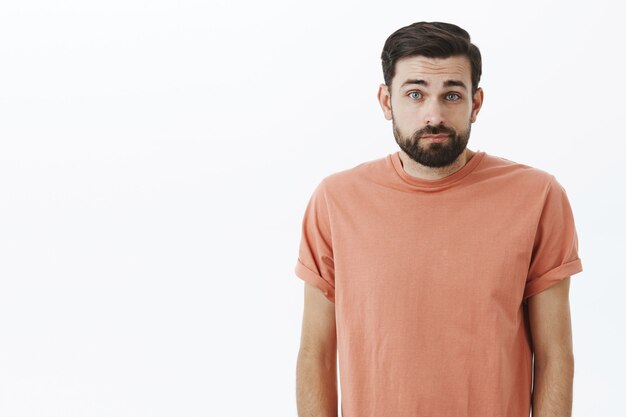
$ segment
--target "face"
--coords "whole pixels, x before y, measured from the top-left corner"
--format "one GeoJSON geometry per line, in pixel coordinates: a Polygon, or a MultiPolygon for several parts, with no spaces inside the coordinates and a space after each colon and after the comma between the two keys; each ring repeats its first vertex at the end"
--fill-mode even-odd
{"type": "Polygon", "coordinates": [[[421,56],[403,57],[396,62],[395,73],[391,87],[382,84],[379,89],[378,98],[387,119],[392,120],[394,137],[402,150],[416,162],[429,167],[442,167],[452,164],[466,148],[470,135],[471,127],[482,104],[483,93],[480,87],[472,98],[471,94],[471,64],[466,56],[458,56],[446,58],[428,58],[421,56]],[[440,138],[428,136],[440,135],[440,138]]]}

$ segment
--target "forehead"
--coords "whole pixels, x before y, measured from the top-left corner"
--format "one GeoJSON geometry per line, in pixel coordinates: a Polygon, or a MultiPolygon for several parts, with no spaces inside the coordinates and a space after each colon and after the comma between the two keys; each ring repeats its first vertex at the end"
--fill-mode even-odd
{"type": "Polygon", "coordinates": [[[467,56],[456,56],[445,58],[430,58],[422,56],[412,56],[399,59],[396,63],[395,73],[393,83],[396,88],[399,88],[405,81],[413,79],[422,79],[428,82],[429,87],[440,88],[445,80],[454,79],[464,81],[468,87],[471,85],[471,65],[467,56]]]}

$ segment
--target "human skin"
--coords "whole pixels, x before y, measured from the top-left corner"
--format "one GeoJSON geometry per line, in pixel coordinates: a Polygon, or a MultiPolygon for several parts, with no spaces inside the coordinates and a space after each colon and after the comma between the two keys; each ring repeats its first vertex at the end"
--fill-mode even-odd
{"type": "Polygon", "coordinates": [[[335,304],[327,299],[321,291],[309,283],[305,281],[304,300],[304,307],[300,346],[297,359],[296,374],[296,389],[297,411],[299,417],[338,417],[337,353],[336,322],[335,315],[335,304]]]}
{"type": "Polygon", "coordinates": [[[569,297],[570,277],[566,277],[557,284],[535,295],[528,298],[528,309],[534,356],[534,376],[532,400],[532,417],[571,417],[573,400],[574,358],[569,297]]]}
{"type": "MultiPolygon", "coordinates": [[[[460,133],[468,131],[468,123],[474,123],[483,101],[483,91],[479,87],[471,99],[471,67],[467,57],[453,57],[438,59],[417,56],[401,58],[396,64],[396,72],[390,87],[381,83],[378,92],[378,98],[386,119],[393,121],[401,138],[409,138],[427,126],[442,126],[460,133]],[[424,80],[429,85],[411,84],[402,88],[403,82],[414,79],[424,80]],[[462,81],[466,88],[458,86],[444,86],[445,81],[462,81]]],[[[528,307],[535,359],[535,370],[532,408],[534,417],[571,417],[572,401],[572,386],[574,367],[568,295],[569,287],[569,277],[560,283],[529,298],[528,307]]],[[[334,317],[334,305],[325,298],[321,291],[306,284],[305,289],[305,308],[301,347],[298,357],[297,374],[297,391],[298,413],[299,417],[337,417],[337,405],[336,330],[334,317]]],[[[466,149],[451,164],[435,168],[418,163],[401,150],[400,157],[405,171],[415,177],[428,180],[435,180],[447,177],[465,165],[476,152],[466,149]]],[[[434,144],[424,140],[417,144],[427,150],[434,144]]]]}
{"type": "MultiPolygon", "coordinates": [[[[435,126],[452,129],[459,133],[468,132],[470,123],[474,123],[482,105],[484,94],[480,86],[472,98],[471,67],[469,59],[464,56],[454,56],[446,58],[428,58],[421,55],[400,58],[395,65],[395,74],[390,86],[381,83],[378,92],[378,99],[386,119],[392,120],[401,137],[409,137],[419,130],[429,126],[435,126]],[[411,83],[403,86],[408,80],[423,80],[427,85],[411,83]],[[464,86],[455,85],[445,86],[445,81],[462,82],[464,86]]],[[[421,179],[434,180],[446,177],[462,168],[476,152],[466,148],[455,161],[444,167],[431,167],[418,163],[401,150],[400,157],[403,167],[408,174],[421,179]]],[[[427,138],[419,138],[418,146],[422,148],[448,146],[446,143],[431,143],[427,138]]]]}

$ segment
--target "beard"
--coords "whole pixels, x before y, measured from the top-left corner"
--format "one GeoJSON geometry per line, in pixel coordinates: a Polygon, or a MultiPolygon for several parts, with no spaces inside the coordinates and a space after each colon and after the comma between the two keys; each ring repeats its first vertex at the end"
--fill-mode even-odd
{"type": "Polygon", "coordinates": [[[450,166],[465,149],[469,140],[471,129],[471,119],[468,123],[468,126],[465,132],[458,133],[452,128],[440,126],[434,127],[427,125],[422,129],[415,131],[410,137],[402,137],[395,123],[395,119],[392,118],[393,129],[393,133],[397,143],[402,150],[412,159],[418,163],[432,168],[450,166]],[[450,137],[443,142],[431,142],[427,139],[422,138],[425,135],[436,135],[439,134],[446,134],[450,137]]]}

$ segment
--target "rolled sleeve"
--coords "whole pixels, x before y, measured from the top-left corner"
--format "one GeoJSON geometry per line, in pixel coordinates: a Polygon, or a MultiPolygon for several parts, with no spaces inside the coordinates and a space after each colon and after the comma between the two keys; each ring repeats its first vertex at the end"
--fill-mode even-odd
{"type": "Polygon", "coordinates": [[[558,283],[562,280],[583,270],[581,260],[578,254],[578,239],[572,210],[565,190],[553,175],[551,176],[535,236],[532,254],[523,297],[525,302],[528,298],[558,283]]]}
{"type": "Polygon", "coordinates": [[[295,268],[296,276],[320,289],[329,300],[335,302],[335,292],[334,265],[331,232],[328,208],[325,192],[325,184],[323,180],[315,189],[308,203],[303,217],[299,253],[295,268]]]}

